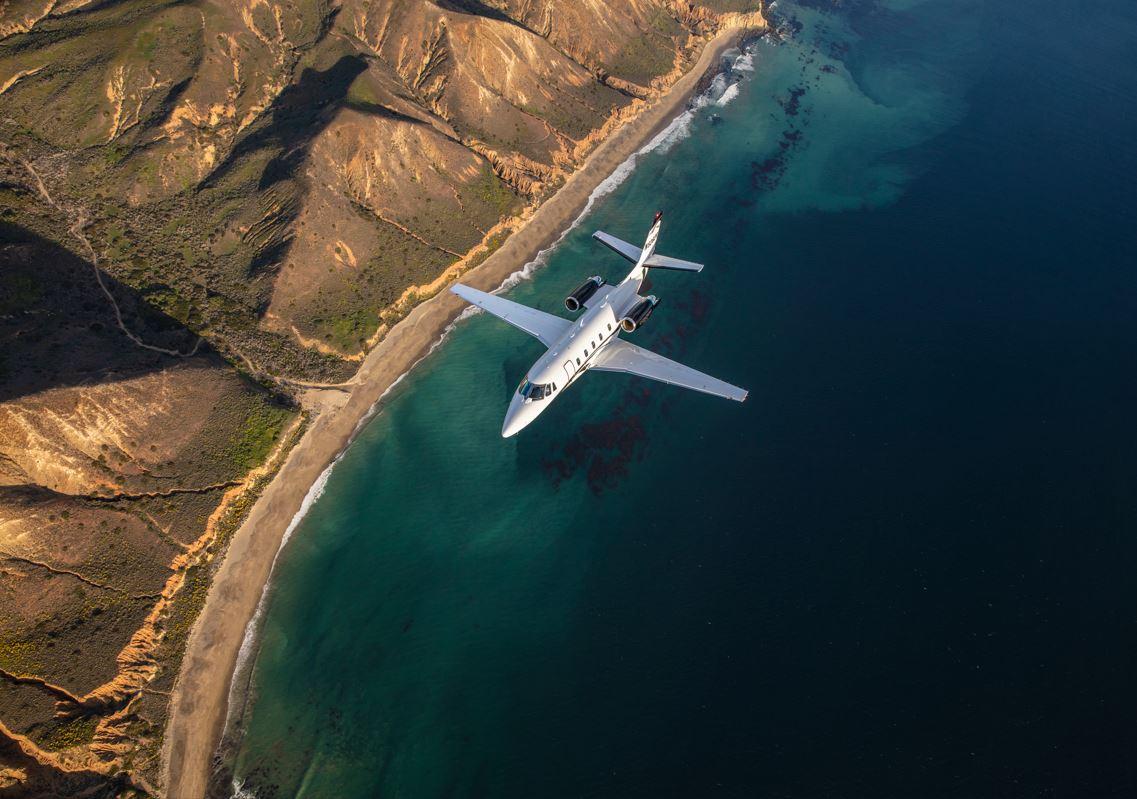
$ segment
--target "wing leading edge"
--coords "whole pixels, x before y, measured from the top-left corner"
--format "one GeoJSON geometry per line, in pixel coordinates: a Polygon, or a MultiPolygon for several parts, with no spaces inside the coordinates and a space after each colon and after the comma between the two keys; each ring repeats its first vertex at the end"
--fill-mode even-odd
{"type": "Polygon", "coordinates": [[[458,284],[452,287],[451,291],[461,298],[540,340],[548,348],[572,325],[570,321],[489,293],[458,284]]]}
{"type": "Polygon", "coordinates": [[[748,391],[702,373],[650,351],[621,340],[615,340],[601,350],[592,368],[604,371],[627,373],[741,402],[746,399],[748,391]]]}

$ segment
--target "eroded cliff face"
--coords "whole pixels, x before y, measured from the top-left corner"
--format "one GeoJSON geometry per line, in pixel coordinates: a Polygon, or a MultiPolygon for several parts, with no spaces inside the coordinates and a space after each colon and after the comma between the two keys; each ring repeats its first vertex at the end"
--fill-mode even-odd
{"type": "Polygon", "coordinates": [[[217,553],[302,426],[300,391],[348,382],[365,353],[410,307],[495,250],[530,211],[561,184],[602,139],[687,70],[703,41],[723,24],[761,25],[758,0],[341,0],[117,0],[9,0],[0,3],[0,723],[0,791],[99,789],[108,795],[153,789],[169,690],[217,553]]]}

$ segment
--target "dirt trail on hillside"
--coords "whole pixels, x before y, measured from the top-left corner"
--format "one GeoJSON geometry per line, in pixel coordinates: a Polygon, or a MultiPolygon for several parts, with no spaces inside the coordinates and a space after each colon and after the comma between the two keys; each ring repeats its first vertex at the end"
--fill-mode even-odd
{"type": "Polygon", "coordinates": [[[192,358],[197,352],[203,339],[199,336],[192,349],[187,353],[157,346],[146,343],[131,330],[127,326],[117,300],[106,285],[99,264],[98,254],[84,231],[88,223],[85,210],[81,209],[77,211],[66,208],[59,204],[48,190],[42,176],[27,160],[12,155],[5,151],[0,151],[1,155],[20,164],[34,181],[38,192],[45,203],[64,217],[69,223],[68,231],[79,243],[83,252],[90,264],[99,287],[110,304],[121,332],[135,344],[141,348],[179,358],[192,358]]]}

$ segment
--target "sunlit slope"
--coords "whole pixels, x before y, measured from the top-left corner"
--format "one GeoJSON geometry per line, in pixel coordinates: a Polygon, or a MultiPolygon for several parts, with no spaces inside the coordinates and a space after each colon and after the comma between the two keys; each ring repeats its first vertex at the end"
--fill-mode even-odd
{"type": "Polygon", "coordinates": [[[5,8],[0,46],[0,100],[5,110],[1,133],[21,156],[51,165],[50,189],[87,217],[89,235],[109,271],[234,357],[242,353],[256,370],[311,379],[343,378],[382,324],[396,319],[407,288],[428,283],[454,263],[499,244],[509,227],[497,227],[560,184],[614,122],[665,87],[688,65],[698,44],[721,24],[720,12],[757,9],[758,2],[718,2],[706,7],[668,0],[638,0],[629,3],[447,0],[316,2],[289,4],[265,0],[184,5],[153,0],[131,0],[114,4],[11,4],[5,8]]]}

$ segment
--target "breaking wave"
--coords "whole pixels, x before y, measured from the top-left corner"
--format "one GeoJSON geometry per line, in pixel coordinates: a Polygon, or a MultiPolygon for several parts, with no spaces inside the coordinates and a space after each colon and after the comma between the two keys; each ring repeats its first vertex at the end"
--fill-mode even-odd
{"type": "Polygon", "coordinates": [[[723,93],[716,102],[718,106],[725,106],[738,97],[740,93],[740,88],[738,83],[733,83],[726,88],[723,93]]]}

